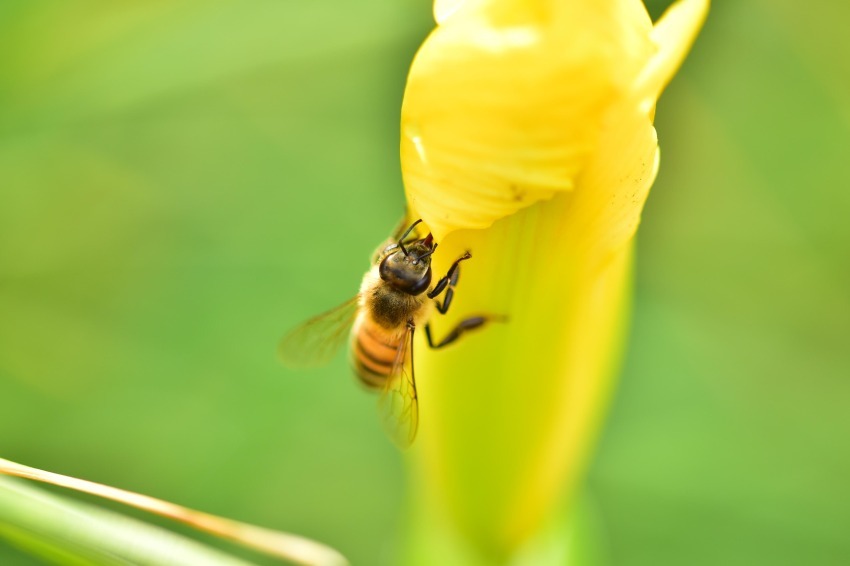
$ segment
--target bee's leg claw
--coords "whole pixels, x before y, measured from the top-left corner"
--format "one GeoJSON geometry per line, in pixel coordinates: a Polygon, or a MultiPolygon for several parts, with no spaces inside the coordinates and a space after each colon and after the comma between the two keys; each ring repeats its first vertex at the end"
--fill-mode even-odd
{"type": "Polygon", "coordinates": [[[489,316],[475,316],[464,319],[447,335],[443,339],[436,343],[434,341],[431,333],[430,324],[425,324],[425,333],[429,347],[433,349],[438,349],[448,345],[455,341],[466,331],[481,327],[488,322],[506,322],[508,317],[488,315],[489,316]]]}

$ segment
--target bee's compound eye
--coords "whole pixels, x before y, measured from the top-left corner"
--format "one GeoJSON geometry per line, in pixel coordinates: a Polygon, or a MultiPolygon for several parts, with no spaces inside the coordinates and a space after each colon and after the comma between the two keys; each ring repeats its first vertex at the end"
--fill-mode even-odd
{"type": "Polygon", "coordinates": [[[430,285],[432,278],[432,272],[429,266],[424,274],[423,274],[417,279],[410,280],[406,282],[405,291],[411,294],[416,295],[420,294],[426,291],[430,285]]]}
{"type": "Polygon", "coordinates": [[[379,272],[381,279],[389,282],[393,280],[394,276],[393,269],[389,263],[393,259],[394,254],[386,256],[381,262],[379,266],[379,272]]]}

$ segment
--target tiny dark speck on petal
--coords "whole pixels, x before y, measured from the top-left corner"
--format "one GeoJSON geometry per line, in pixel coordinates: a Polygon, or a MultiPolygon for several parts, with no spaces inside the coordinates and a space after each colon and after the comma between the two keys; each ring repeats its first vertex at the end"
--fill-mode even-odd
{"type": "Polygon", "coordinates": [[[509,189],[512,195],[513,201],[520,202],[524,199],[526,192],[520,188],[517,184],[512,183],[509,185],[509,189]]]}

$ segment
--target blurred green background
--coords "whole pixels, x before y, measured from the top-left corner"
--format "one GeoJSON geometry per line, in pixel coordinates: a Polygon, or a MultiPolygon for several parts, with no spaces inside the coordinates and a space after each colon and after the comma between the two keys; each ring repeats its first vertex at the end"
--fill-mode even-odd
{"type": "MultiPolygon", "coordinates": [[[[353,295],[372,249],[396,223],[403,206],[398,157],[398,119],[406,68],[432,24],[429,2],[217,2],[73,3],[3,0],[0,14],[0,457],[145,493],[218,514],[315,537],[340,549],[357,564],[391,564],[400,543],[405,503],[403,463],[380,429],[371,398],[356,387],[342,356],[329,368],[297,373],[277,364],[275,343],[288,327],[353,295]]],[[[656,121],[662,146],[662,170],[646,208],[640,235],[633,329],[622,381],[587,484],[612,565],[850,564],[850,140],[850,4],[836,0],[716,2],[692,55],[661,101],[656,121]]],[[[38,563],[0,542],[0,564],[38,563]]],[[[651,2],[654,18],[670,2],[651,2]]]]}

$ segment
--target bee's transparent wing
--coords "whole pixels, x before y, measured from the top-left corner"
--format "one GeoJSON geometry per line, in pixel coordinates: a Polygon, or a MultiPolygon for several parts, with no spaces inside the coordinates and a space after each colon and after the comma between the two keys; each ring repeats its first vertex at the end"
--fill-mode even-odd
{"type": "Polygon", "coordinates": [[[386,380],[383,391],[379,400],[379,406],[385,428],[393,442],[401,448],[407,448],[412,443],[416,436],[419,418],[418,397],[416,388],[413,358],[413,345],[414,329],[411,325],[406,332],[400,344],[393,367],[391,375],[386,380]]]}
{"type": "Polygon", "coordinates": [[[279,345],[278,352],[281,359],[288,367],[312,367],[328,363],[347,337],[358,310],[358,295],[350,300],[327,312],[310,319],[294,329],[284,336],[279,345]]]}

